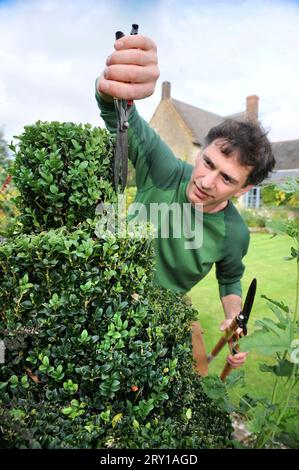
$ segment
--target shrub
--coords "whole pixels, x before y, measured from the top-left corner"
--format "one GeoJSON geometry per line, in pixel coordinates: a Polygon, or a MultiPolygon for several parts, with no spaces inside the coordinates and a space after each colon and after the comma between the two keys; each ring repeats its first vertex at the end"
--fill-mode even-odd
{"type": "MultiPolygon", "coordinates": [[[[298,208],[299,204],[299,196],[298,192],[294,191],[290,191],[289,186],[288,188],[289,182],[293,179],[289,178],[286,182],[279,185],[270,184],[263,187],[262,190],[262,198],[264,206],[282,206],[298,208]]],[[[298,184],[299,178],[294,178],[293,180],[293,184],[298,184]]]]}
{"type": "MultiPolygon", "coordinates": [[[[0,238],[8,236],[15,228],[16,221],[16,217],[18,214],[14,201],[15,197],[17,196],[17,192],[10,182],[8,187],[0,193],[0,238]]],[[[0,177],[1,175],[1,167],[0,169],[0,177]]],[[[1,188],[1,181],[0,186],[1,188]]]]}
{"type": "Polygon", "coordinates": [[[259,227],[261,228],[266,227],[267,222],[269,217],[266,211],[260,209],[256,210],[252,209],[243,209],[239,212],[246,223],[248,227],[259,227]]]}
{"type": "Polygon", "coordinates": [[[14,172],[21,193],[19,202],[22,212],[23,231],[0,245],[0,338],[4,338],[6,347],[6,362],[0,367],[0,427],[3,431],[0,447],[55,448],[201,448],[226,447],[230,445],[231,424],[228,415],[203,393],[200,377],[192,369],[190,323],[197,313],[181,296],[153,285],[154,259],[150,240],[131,231],[122,240],[111,233],[100,239],[95,234],[98,219],[90,216],[98,201],[112,201],[115,197],[111,183],[110,163],[113,140],[106,131],[70,124],[38,123],[34,126],[27,126],[20,140],[14,172]],[[97,195],[89,192],[89,181],[97,195]],[[31,222],[35,233],[29,233],[31,222]],[[81,152],[74,142],[80,142],[81,152]],[[51,192],[51,185],[59,189],[51,192]],[[85,161],[89,164],[80,166],[85,161]]]}
{"type": "Polygon", "coordinates": [[[7,149],[7,144],[3,137],[0,129],[0,239],[10,233],[13,229],[15,222],[14,218],[17,214],[16,207],[15,208],[14,198],[17,194],[15,189],[13,186],[11,179],[11,165],[12,163],[9,157],[7,149]]]}
{"type": "Polygon", "coordinates": [[[95,213],[95,205],[103,199],[112,201],[114,196],[112,186],[108,181],[111,177],[111,167],[110,163],[113,153],[114,138],[106,131],[86,125],[59,122],[45,123],[39,121],[35,125],[25,126],[25,132],[18,138],[19,144],[9,146],[15,153],[16,158],[13,175],[15,184],[21,193],[16,201],[21,213],[20,220],[23,225],[23,231],[30,232],[37,232],[65,225],[69,228],[89,218],[93,218],[95,213]]]}

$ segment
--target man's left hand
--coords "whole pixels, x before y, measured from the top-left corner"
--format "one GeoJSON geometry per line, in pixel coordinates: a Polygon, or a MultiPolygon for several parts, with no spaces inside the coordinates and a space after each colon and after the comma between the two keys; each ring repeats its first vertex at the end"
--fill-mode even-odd
{"type": "MultiPolygon", "coordinates": [[[[248,354],[248,352],[240,352],[234,355],[230,354],[227,357],[227,361],[233,369],[238,368],[242,366],[246,361],[248,354]]],[[[220,326],[220,330],[223,331],[228,328],[230,324],[232,321],[232,319],[227,319],[222,322],[220,326]]],[[[241,329],[237,329],[237,333],[241,333],[241,329]]],[[[229,341],[229,344],[231,344],[231,341],[229,341]]]]}

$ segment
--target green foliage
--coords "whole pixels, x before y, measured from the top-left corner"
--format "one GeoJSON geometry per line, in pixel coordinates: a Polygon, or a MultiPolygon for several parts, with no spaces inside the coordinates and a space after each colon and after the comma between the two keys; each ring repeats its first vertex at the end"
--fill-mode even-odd
{"type": "Polygon", "coordinates": [[[221,409],[226,412],[230,412],[234,409],[229,401],[225,384],[221,381],[219,377],[214,374],[212,374],[202,379],[202,385],[203,389],[207,396],[211,398],[217,405],[221,409]]]}
{"type": "Polygon", "coordinates": [[[291,352],[291,344],[294,338],[295,332],[294,326],[292,322],[288,307],[280,306],[272,300],[268,299],[269,301],[268,306],[273,312],[277,319],[277,321],[275,321],[270,318],[264,318],[255,322],[256,327],[259,327],[254,334],[243,339],[243,346],[247,351],[253,350],[257,351],[261,354],[268,355],[275,353],[291,352]]]}
{"type": "Polygon", "coordinates": [[[277,205],[277,200],[276,198],[278,191],[273,184],[268,184],[270,185],[263,186],[261,189],[261,196],[263,204],[263,206],[266,206],[271,207],[277,205]]]}
{"type": "Polygon", "coordinates": [[[291,196],[296,196],[296,198],[299,194],[299,177],[295,178],[289,178],[284,182],[278,185],[277,184],[277,189],[279,189],[291,196]]]}
{"type": "MultiPolygon", "coordinates": [[[[285,224],[280,221],[268,224],[275,235],[280,234],[288,235],[294,244],[291,248],[290,256],[286,260],[296,262],[295,299],[295,307],[293,311],[282,302],[273,300],[265,296],[274,318],[264,318],[256,322],[257,330],[250,336],[242,339],[242,346],[246,350],[253,350],[268,356],[274,359],[274,365],[260,364],[260,371],[264,373],[271,373],[275,378],[271,399],[267,397],[261,397],[251,403],[248,409],[250,430],[256,434],[255,447],[275,446],[275,440],[280,434],[285,433],[288,421],[293,418],[289,404],[291,396],[298,388],[299,377],[298,368],[299,360],[298,356],[299,344],[298,332],[299,304],[299,224],[293,220],[285,224]],[[283,381],[285,394],[280,401],[277,396],[278,384],[283,381]]],[[[299,181],[294,181],[289,187],[299,193],[299,181]]],[[[247,404],[250,400],[247,394],[243,399],[247,404]]]]}
{"type": "MultiPolygon", "coordinates": [[[[0,128],[0,167],[6,169],[9,165],[8,153],[7,148],[7,144],[5,140],[3,134],[3,132],[0,128]]],[[[0,184],[4,183],[2,182],[4,181],[0,180],[0,184]]]]}
{"type": "Polygon", "coordinates": [[[239,212],[246,223],[248,227],[258,227],[262,228],[266,227],[269,217],[265,210],[257,209],[259,210],[251,209],[243,209],[239,212]]]}
{"type": "Polygon", "coordinates": [[[17,194],[12,181],[8,182],[7,178],[11,175],[11,171],[12,161],[9,157],[8,152],[8,147],[6,142],[3,137],[1,130],[0,131],[0,239],[10,234],[13,230],[15,226],[15,218],[17,214],[17,210],[15,205],[14,198],[17,194]]]}
{"type": "MultiPolygon", "coordinates": [[[[17,195],[17,192],[13,185],[12,180],[3,192],[0,192],[0,238],[8,236],[13,232],[17,224],[16,219],[18,212],[14,200],[17,195]]],[[[0,168],[0,179],[4,184],[5,179],[8,174],[7,172],[0,168]],[[1,176],[4,172],[6,177],[2,180],[1,176]]]]}
{"type": "Polygon", "coordinates": [[[226,447],[230,445],[231,424],[228,414],[203,392],[200,378],[192,368],[190,324],[197,314],[181,295],[158,288],[153,283],[154,258],[150,238],[130,230],[123,239],[108,232],[103,239],[96,235],[99,220],[103,215],[93,218],[98,200],[112,202],[116,196],[112,189],[109,154],[113,150],[108,132],[70,124],[39,123],[26,128],[20,139],[14,172],[21,194],[19,199],[23,232],[14,235],[0,245],[0,338],[5,339],[6,361],[0,368],[0,448],[205,448],[226,447]],[[87,191],[91,187],[98,193],[92,195],[87,191]],[[31,223],[34,233],[29,234],[31,223]]]}
{"type": "Polygon", "coordinates": [[[40,121],[33,125],[25,126],[25,132],[17,138],[19,144],[9,146],[15,152],[16,160],[13,174],[15,185],[21,193],[16,202],[21,213],[20,220],[23,225],[23,230],[28,232],[46,230],[64,225],[70,228],[85,220],[94,217],[96,205],[104,200],[110,202],[114,196],[112,186],[110,182],[114,141],[107,131],[92,127],[88,124],[84,125],[78,124],[53,122],[49,123],[40,121]]]}
{"type": "Polygon", "coordinates": [[[130,205],[134,202],[137,190],[136,186],[126,187],[126,206],[129,208],[130,205]]]}
{"type": "Polygon", "coordinates": [[[267,231],[271,230],[272,224],[280,224],[281,227],[283,227],[290,222],[293,221],[297,224],[299,223],[299,218],[295,216],[297,212],[293,211],[294,215],[291,212],[290,214],[284,209],[280,208],[272,209],[267,209],[263,208],[261,209],[242,209],[240,212],[248,227],[254,227],[263,228],[267,231]]]}
{"type": "MultiPolygon", "coordinates": [[[[78,230],[70,235],[58,230],[35,236],[20,236],[14,241],[1,246],[1,272],[6,268],[5,282],[1,286],[0,311],[5,313],[1,323],[0,336],[5,338],[7,350],[7,363],[1,367],[1,399],[9,408],[13,423],[17,422],[22,432],[30,431],[29,447],[36,441],[42,447],[105,447],[109,441],[113,447],[194,447],[220,447],[226,445],[230,427],[228,417],[203,394],[199,377],[192,371],[189,325],[195,314],[194,310],[185,304],[181,296],[155,288],[150,284],[151,270],[146,240],[137,244],[135,240],[124,241],[114,252],[114,257],[105,257],[103,243],[94,239],[92,255],[84,259],[76,257],[76,252],[87,238],[87,230],[78,230]],[[130,277],[124,274],[120,260],[131,251],[133,262],[130,266],[130,277]],[[87,284],[90,279],[93,287],[87,292],[78,288],[87,284]],[[115,292],[116,280],[120,282],[122,293],[115,292]],[[192,408],[192,420],[186,418],[186,411],[192,408]],[[115,272],[113,281],[110,274],[111,263],[115,272]],[[57,260],[53,260],[53,248],[59,255],[57,260]],[[16,417],[15,410],[21,410],[23,414],[16,417]],[[66,242],[79,240],[76,246],[66,242]],[[68,424],[68,419],[73,422],[72,428],[68,424]],[[135,392],[131,386],[139,387],[135,392]],[[9,256],[9,270],[6,263],[9,256]],[[22,382],[25,373],[26,383],[22,382]]],[[[16,443],[21,435],[10,430],[1,446],[9,446],[16,443]]],[[[114,246],[114,239],[109,246],[114,246]]]]}
{"type": "Polygon", "coordinates": [[[275,184],[268,185],[262,188],[262,198],[264,206],[282,206],[298,208],[299,206],[299,194],[298,190],[299,178],[289,178],[284,182],[280,184],[274,185],[275,184]]]}

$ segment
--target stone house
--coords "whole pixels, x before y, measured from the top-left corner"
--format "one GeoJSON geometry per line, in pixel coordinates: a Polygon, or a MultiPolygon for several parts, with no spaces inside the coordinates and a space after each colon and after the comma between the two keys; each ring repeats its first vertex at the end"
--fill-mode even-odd
{"type": "MultiPolygon", "coordinates": [[[[239,120],[249,120],[258,121],[258,111],[259,97],[255,95],[246,96],[246,107],[245,111],[235,114],[226,116],[222,116],[172,98],[171,93],[171,83],[166,81],[162,83],[162,94],[161,99],[150,121],[150,125],[170,147],[177,156],[193,164],[195,160],[195,157],[204,143],[204,139],[210,128],[220,123],[225,119],[229,118],[239,120]]],[[[276,162],[275,173],[271,176],[270,180],[279,181],[289,176],[299,176],[299,139],[272,143],[276,162]]],[[[242,207],[253,207],[257,208],[261,206],[260,186],[254,188],[243,196],[239,202],[242,207]]]]}

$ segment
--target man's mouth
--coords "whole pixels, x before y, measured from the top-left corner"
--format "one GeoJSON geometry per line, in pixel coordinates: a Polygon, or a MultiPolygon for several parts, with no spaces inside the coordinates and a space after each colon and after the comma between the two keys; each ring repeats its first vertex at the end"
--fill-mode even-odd
{"type": "Polygon", "coordinates": [[[196,190],[197,194],[198,192],[199,197],[211,197],[211,195],[206,193],[207,192],[205,192],[197,185],[195,181],[194,182],[194,183],[196,190]]]}

